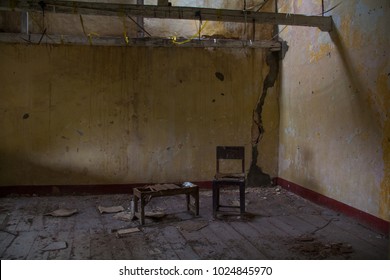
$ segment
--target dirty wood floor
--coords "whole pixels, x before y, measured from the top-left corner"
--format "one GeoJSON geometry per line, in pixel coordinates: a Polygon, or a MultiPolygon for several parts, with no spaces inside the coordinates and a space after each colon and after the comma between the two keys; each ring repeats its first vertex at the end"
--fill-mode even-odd
{"type": "MultiPolygon", "coordinates": [[[[241,216],[233,212],[226,212],[213,219],[212,210],[211,190],[200,190],[200,215],[196,218],[186,211],[185,196],[153,198],[145,209],[151,212],[163,212],[166,216],[147,218],[145,226],[140,226],[138,220],[126,221],[116,219],[114,213],[101,214],[98,210],[98,206],[123,206],[126,212],[130,207],[131,195],[110,195],[26,197],[12,197],[0,198],[0,259],[78,259],[143,259],[147,260],[160,259],[166,260],[171,259],[279,259],[389,259],[389,238],[378,233],[341,214],[314,204],[279,187],[248,188],[246,195],[247,213],[241,216]],[[44,215],[59,208],[77,209],[77,213],[67,217],[57,217],[44,215]],[[118,230],[136,227],[141,230],[118,237],[118,230]]],[[[228,189],[221,192],[221,199],[226,204],[235,205],[238,201],[238,192],[234,189],[228,189]]]]}

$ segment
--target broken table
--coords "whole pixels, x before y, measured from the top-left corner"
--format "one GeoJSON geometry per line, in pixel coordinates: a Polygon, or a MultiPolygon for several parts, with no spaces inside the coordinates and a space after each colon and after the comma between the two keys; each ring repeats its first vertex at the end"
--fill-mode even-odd
{"type": "Polygon", "coordinates": [[[199,214],[199,186],[182,187],[174,184],[162,184],[160,185],[154,185],[143,187],[133,189],[134,201],[134,206],[136,214],[139,215],[141,225],[145,225],[145,207],[148,202],[154,197],[172,196],[177,195],[185,194],[187,203],[187,210],[193,212],[197,217],[199,214]],[[138,210],[138,201],[140,201],[140,213],[138,210]],[[191,196],[194,200],[194,204],[191,204],[191,196]]]}

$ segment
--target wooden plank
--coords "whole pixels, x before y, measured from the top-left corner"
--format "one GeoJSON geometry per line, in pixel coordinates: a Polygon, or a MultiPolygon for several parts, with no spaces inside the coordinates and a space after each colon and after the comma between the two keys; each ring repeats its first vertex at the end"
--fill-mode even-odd
{"type": "Polygon", "coordinates": [[[281,48],[281,43],[277,41],[266,40],[256,41],[245,40],[225,39],[206,39],[202,38],[201,40],[196,39],[184,44],[174,44],[172,39],[155,37],[153,38],[130,38],[128,44],[124,41],[123,37],[108,37],[102,36],[89,38],[85,36],[65,35],[50,35],[50,38],[45,36],[41,41],[42,35],[40,34],[31,34],[27,35],[19,33],[0,33],[0,42],[4,43],[39,44],[65,45],[69,44],[82,45],[107,46],[140,47],[164,47],[187,48],[248,48],[252,49],[265,48],[271,49],[273,51],[279,51],[281,48]]]}
{"type": "Polygon", "coordinates": [[[90,238],[90,234],[89,230],[74,230],[72,235],[71,242],[69,242],[68,246],[71,247],[70,259],[79,260],[86,260],[91,258],[91,251],[90,247],[91,245],[90,238]]]}
{"type": "Polygon", "coordinates": [[[72,249],[72,241],[71,239],[73,235],[72,232],[74,231],[64,231],[60,230],[54,238],[53,242],[56,242],[61,241],[66,242],[67,246],[66,248],[60,250],[50,251],[48,257],[48,259],[62,260],[69,260],[71,255],[72,249]]]}
{"type": "MultiPolygon", "coordinates": [[[[239,249],[239,255],[236,257],[239,259],[267,259],[266,255],[265,255],[252,244],[249,240],[233,227],[232,228],[232,223],[228,223],[222,222],[220,225],[219,234],[222,238],[226,238],[225,243],[234,248],[239,249]]],[[[240,227],[240,224],[245,224],[242,222],[235,222],[236,226],[240,227]]]]}
{"type": "Polygon", "coordinates": [[[36,231],[31,231],[27,232],[19,232],[19,233],[10,245],[5,251],[2,255],[2,258],[7,259],[16,259],[21,260],[26,259],[34,242],[38,234],[36,231]]]}
{"type": "Polygon", "coordinates": [[[106,245],[110,243],[110,239],[115,237],[106,233],[102,232],[99,232],[92,230],[90,232],[90,249],[91,259],[96,260],[107,260],[111,259],[112,256],[111,249],[113,249],[106,245]]]}
{"type": "Polygon", "coordinates": [[[150,249],[149,244],[146,239],[145,235],[142,231],[141,233],[136,233],[132,235],[128,238],[124,238],[120,240],[123,242],[124,246],[131,256],[129,259],[139,260],[146,259],[152,259],[151,255],[149,253],[150,249]]]}
{"type": "Polygon", "coordinates": [[[221,246],[221,243],[218,244],[219,240],[215,238],[216,242],[213,241],[212,235],[213,233],[206,227],[198,231],[186,232],[188,231],[180,231],[187,243],[192,249],[202,260],[213,259],[221,259],[222,254],[226,254],[229,248],[221,246]]]}
{"type": "Polygon", "coordinates": [[[46,247],[50,242],[52,233],[45,231],[39,231],[36,238],[35,239],[27,256],[26,259],[31,260],[44,260],[48,259],[49,252],[47,251],[43,251],[42,249],[46,247]]]}
{"type": "Polygon", "coordinates": [[[0,255],[1,259],[5,259],[5,257],[3,255],[4,253],[11,244],[16,237],[16,236],[7,232],[0,231],[0,255]]]}
{"type": "MultiPolygon", "coordinates": [[[[329,16],[310,16],[295,14],[257,12],[238,10],[234,10],[192,7],[182,7],[147,5],[125,4],[104,3],[72,1],[61,1],[45,0],[45,12],[96,15],[100,15],[117,16],[122,13],[127,15],[148,18],[160,18],[173,19],[196,20],[244,23],[264,23],[276,25],[310,26],[319,28],[323,31],[332,31],[332,18],[329,16]]],[[[16,1],[0,0],[0,8],[4,10],[29,11],[42,11],[42,7],[39,0],[24,0],[16,1]]]]}
{"type": "Polygon", "coordinates": [[[262,238],[262,236],[257,230],[252,227],[246,222],[229,222],[229,224],[235,231],[241,235],[243,239],[247,241],[248,243],[259,251],[261,256],[262,256],[261,259],[272,259],[272,254],[267,253],[267,249],[265,246],[265,242],[266,244],[267,240],[262,238]]]}
{"type": "Polygon", "coordinates": [[[177,228],[173,226],[167,226],[162,229],[162,233],[167,241],[170,245],[177,255],[179,259],[184,260],[194,260],[201,259],[200,257],[187,242],[186,240],[177,228]]]}
{"type": "MultiPolygon", "coordinates": [[[[247,237],[254,239],[253,242],[258,246],[260,251],[262,252],[271,259],[292,259],[296,258],[294,255],[285,244],[284,242],[286,238],[290,238],[289,234],[282,231],[269,222],[273,218],[261,218],[254,221],[250,221],[246,224],[254,230],[253,237],[251,236],[247,237]],[[257,239],[256,236],[256,231],[257,233],[257,239]]],[[[249,228],[246,232],[252,232],[249,228]]],[[[244,234],[249,234],[245,232],[244,234]]]]}
{"type": "Polygon", "coordinates": [[[178,256],[175,251],[165,237],[159,228],[143,228],[144,232],[146,235],[146,239],[149,245],[149,249],[148,253],[153,258],[151,259],[162,260],[178,259],[178,256]]]}
{"type": "Polygon", "coordinates": [[[229,240],[230,238],[228,233],[224,231],[224,227],[222,226],[222,222],[216,220],[202,230],[202,232],[213,246],[215,250],[215,253],[218,257],[218,259],[245,259],[245,256],[242,255],[242,251],[238,248],[229,244],[229,240]]]}

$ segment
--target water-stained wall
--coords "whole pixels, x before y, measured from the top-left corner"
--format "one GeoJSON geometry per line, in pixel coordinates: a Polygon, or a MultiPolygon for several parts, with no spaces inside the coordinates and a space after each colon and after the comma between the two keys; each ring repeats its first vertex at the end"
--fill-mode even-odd
{"type": "MultiPolygon", "coordinates": [[[[247,171],[251,161],[252,123],[253,113],[263,88],[263,76],[268,70],[263,50],[241,49],[163,48],[29,45],[0,44],[0,128],[0,185],[59,184],[63,185],[201,181],[210,181],[215,171],[215,145],[246,145],[247,171]]],[[[277,163],[277,145],[273,142],[279,132],[273,128],[278,122],[278,109],[276,93],[267,95],[264,117],[265,133],[261,143],[266,147],[257,161],[258,166],[265,166],[264,171],[276,177],[277,163]]]]}
{"type": "MultiPolygon", "coordinates": [[[[288,27],[281,32],[281,37],[288,42],[290,47],[282,64],[281,81],[279,171],[279,177],[293,182],[371,214],[386,220],[390,220],[390,64],[388,48],[389,47],[390,5],[389,0],[375,1],[325,1],[325,10],[341,4],[328,13],[333,16],[334,30],[329,34],[314,28],[298,27],[288,27]]],[[[321,1],[279,1],[280,10],[284,12],[311,14],[321,13],[321,1]]]]}

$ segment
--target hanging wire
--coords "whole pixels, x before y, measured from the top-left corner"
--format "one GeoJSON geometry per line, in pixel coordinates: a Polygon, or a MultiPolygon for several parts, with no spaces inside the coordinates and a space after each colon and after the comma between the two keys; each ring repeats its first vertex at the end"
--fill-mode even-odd
{"type": "Polygon", "coordinates": [[[337,7],[341,4],[343,3],[341,2],[340,2],[331,8],[325,11],[318,14],[316,14],[316,16],[323,15],[331,11],[337,7]]]}
{"type": "Polygon", "coordinates": [[[207,20],[201,27],[200,25],[200,29],[197,32],[197,33],[191,36],[191,37],[184,41],[177,42],[177,40],[176,36],[173,36],[172,39],[172,43],[180,45],[183,44],[187,43],[191,41],[197,37],[201,38],[200,37],[200,35],[202,31],[203,31],[206,26],[208,22],[207,20]]]}
{"type": "Polygon", "coordinates": [[[83,32],[86,37],[87,37],[90,44],[91,46],[92,44],[92,40],[93,36],[97,36],[97,37],[100,35],[94,32],[91,32],[87,34],[85,28],[82,16],[80,13],[79,17],[80,15],[80,20],[83,32]]]}

